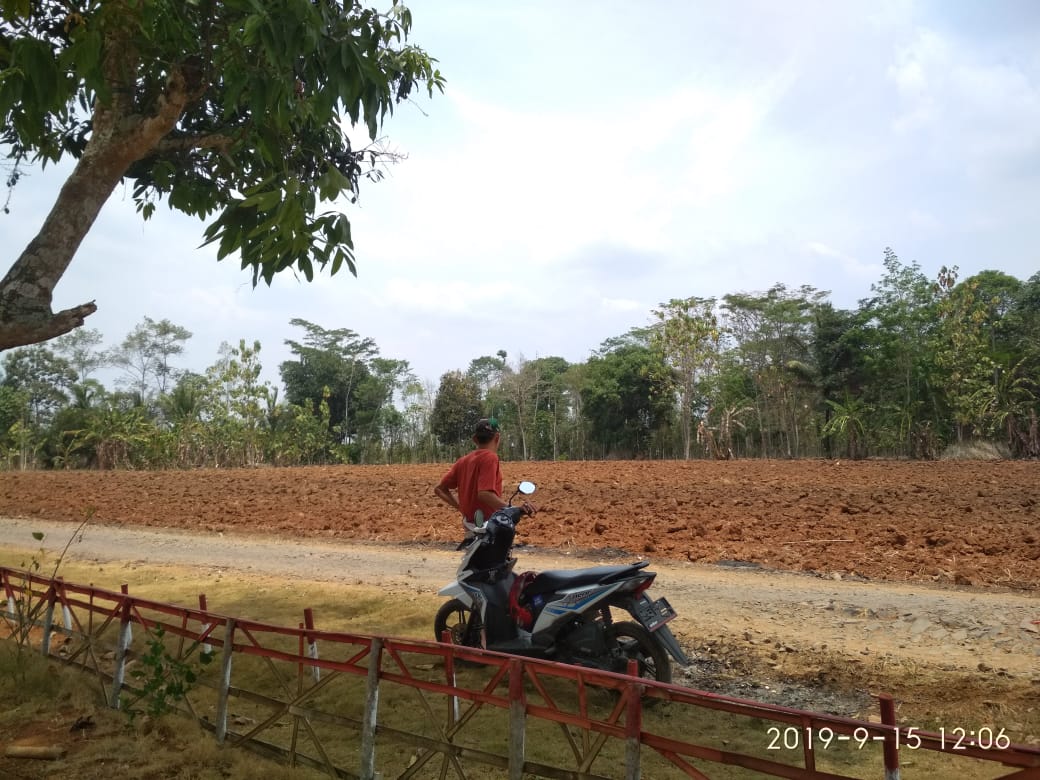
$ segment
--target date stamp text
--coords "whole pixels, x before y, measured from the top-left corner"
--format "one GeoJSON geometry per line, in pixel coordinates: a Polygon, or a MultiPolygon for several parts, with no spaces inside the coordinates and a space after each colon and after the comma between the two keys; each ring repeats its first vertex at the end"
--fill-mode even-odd
{"type": "Polygon", "coordinates": [[[792,726],[771,726],[766,730],[768,750],[827,750],[842,746],[849,746],[860,750],[872,744],[883,744],[888,738],[897,750],[916,750],[924,747],[926,739],[931,743],[931,747],[940,751],[976,749],[987,750],[1003,750],[1011,745],[1011,740],[1004,729],[985,726],[974,728],[957,727],[949,728],[942,727],[936,732],[927,732],[915,727],[895,727],[886,734],[874,732],[866,727],[858,727],[847,733],[837,731],[829,727],[792,726]]]}

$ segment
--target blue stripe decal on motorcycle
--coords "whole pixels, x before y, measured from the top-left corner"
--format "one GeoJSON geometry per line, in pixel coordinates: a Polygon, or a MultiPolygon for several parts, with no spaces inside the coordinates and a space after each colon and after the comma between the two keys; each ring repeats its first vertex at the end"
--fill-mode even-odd
{"type": "Polygon", "coordinates": [[[557,615],[562,615],[569,611],[579,611],[587,604],[603,595],[603,591],[600,591],[572,605],[560,606],[550,605],[546,605],[545,609],[551,613],[557,615]]]}

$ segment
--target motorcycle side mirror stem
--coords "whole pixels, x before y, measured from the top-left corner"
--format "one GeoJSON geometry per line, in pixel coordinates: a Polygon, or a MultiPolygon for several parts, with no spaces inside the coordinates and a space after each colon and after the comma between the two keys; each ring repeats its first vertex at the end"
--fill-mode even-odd
{"type": "Polygon", "coordinates": [[[511,505],[514,498],[519,494],[526,496],[533,494],[536,489],[535,483],[528,481],[523,481],[519,483],[516,491],[512,495],[509,500],[509,504],[511,505]]]}

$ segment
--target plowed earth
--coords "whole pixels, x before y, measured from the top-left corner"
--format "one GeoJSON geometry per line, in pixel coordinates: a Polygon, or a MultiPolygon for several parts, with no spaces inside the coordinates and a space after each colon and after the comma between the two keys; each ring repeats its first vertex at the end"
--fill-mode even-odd
{"type": "MultiPolygon", "coordinates": [[[[523,478],[537,482],[538,515],[521,523],[518,539],[538,548],[597,551],[705,563],[741,561],[772,569],[816,572],[829,576],[1035,590],[1040,584],[1040,462],[836,462],[826,461],[648,462],[502,463],[508,490],[523,478]]],[[[431,493],[446,465],[419,465],[141,472],[56,472],[4,473],[0,479],[0,516],[80,521],[90,512],[93,523],[190,529],[194,531],[260,533],[304,538],[391,542],[451,542],[461,538],[459,519],[431,493]]]]}
{"type": "MultiPolygon", "coordinates": [[[[502,463],[509,491],[521,478],[536,481],[538,513],[519,527],[521,569],[573,568],[637,557],[651,558],[658,573],[653,592],[667,596],[680,615],[671,625],[693,661],[675,680],[697,688],[808,709],[865,717],[877,709],[868,693],[890,692],[898,699],[901,719],[934,729],[986,724],[1006,730],[1013,742],[1040,745],[1040,462],[971,462],[696,461],[694,462],[502,463]]],[[[458,558],[459,520],[431,491],[448,466],[442,465],[149,472],[0,473],[0,519],[0,534],[0,546],[30,547],[33,531],[62,546],[64,527],[91,520],[69,555],[92,562],[123,561],[132,568],[169,564],[198,567],[200,584],[233,569],[241,577],[296,576],[348,588],[353,581],[383,588],[391,610],[396,598],[431,598],[431,616],[437,588],[450,580],[458,558]]],[[[964,770],[960,778],[993,778],[994,770],[964,770]]]]}

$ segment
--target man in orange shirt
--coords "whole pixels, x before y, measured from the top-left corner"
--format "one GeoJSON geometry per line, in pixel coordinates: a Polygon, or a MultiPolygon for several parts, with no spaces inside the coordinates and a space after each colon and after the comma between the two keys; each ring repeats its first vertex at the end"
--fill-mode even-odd
{"type": "MultiPolygon", "coordinates": [[[[479,420],[474,430],[473,441],[477,449],[458,459],[434,490],[435,494],[445,502],[461,513],[466,539],[471,539],[475,533],[495,511],[509,505],[502,497],[502,476],[497,452],[500,442],[500,430],[496,418],[479,420]]],[[[529,515],[534,513],[534,507],[525,501],[524,508],[529,515]]]]}

